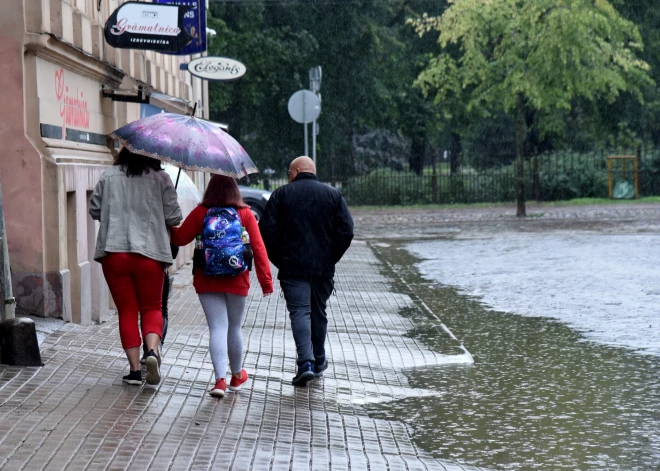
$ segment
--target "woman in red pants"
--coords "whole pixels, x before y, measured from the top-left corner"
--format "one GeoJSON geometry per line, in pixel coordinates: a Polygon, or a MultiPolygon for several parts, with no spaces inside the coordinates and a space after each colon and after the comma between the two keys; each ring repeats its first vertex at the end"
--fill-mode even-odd
{"type": "Polygon", "coordinates": [[[94,190],[90,202],[89,215],[100,222],[100,226],[94,259],[102,264],[105,277],[118,311],[120,337],[130,365],[130,373],[122,378],[125,383],[141,386],[140,351],[143,337],[148,349],[146,382],[157,385],[160,381],[160,360],[159,345],[163,330],[162,295],[165,268],[173,263],[169,237],[169,227],[178,225],[183,217],[178,203],[176,191],[168,174],[162,171],[160,161],[132,153],[123,148],[112,166],[104,172],[94,190]]]}

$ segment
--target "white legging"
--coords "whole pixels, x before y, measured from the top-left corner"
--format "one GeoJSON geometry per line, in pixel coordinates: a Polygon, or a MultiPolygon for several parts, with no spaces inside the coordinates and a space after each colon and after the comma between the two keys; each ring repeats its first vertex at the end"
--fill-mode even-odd
{"type": "Polygon", "coordinates": [[[210,334],[209,349],[216,376],[216,380],[225,378],[227,373],[227,357],[228,357],[232,373],[239,373],[242,368],[242,360],[243,348],[241,330],[242,319],[246,303],[246,296],[242,296],[224,293],[200,293],[199,298],[206,316],[210,334]]]}

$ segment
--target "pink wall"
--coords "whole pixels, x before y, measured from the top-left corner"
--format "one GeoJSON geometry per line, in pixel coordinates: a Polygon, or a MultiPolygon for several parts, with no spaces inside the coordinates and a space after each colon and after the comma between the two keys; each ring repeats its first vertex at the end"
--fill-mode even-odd
{"type": "MultiPolygon", "coordinates": [[[[33,279],[26,288],[30,290],[42,290],[44,268],[43,264],[42,205],[42,168],[40,155],[26,136],[25,125],[23,42],[25,32],[23,17],[23,1],[18,1],[15,8],[5,8],[0,16],[0,97],[0,141],[2,145],[0,156],[0,175],[2,186],[2,194],[14,288],[16,290],[18,283],[27,278],[33,279]]],[[[20,312],[21,303],[18,292],[14,294],[18,299],[20,312]]],[[[36,90],[25,91],[36,97],[36,90]]],[[[57,233],[48,236],[58,237],[57,233]]],[[[39,309],[37,301],[35,308],[39,309]]]]}

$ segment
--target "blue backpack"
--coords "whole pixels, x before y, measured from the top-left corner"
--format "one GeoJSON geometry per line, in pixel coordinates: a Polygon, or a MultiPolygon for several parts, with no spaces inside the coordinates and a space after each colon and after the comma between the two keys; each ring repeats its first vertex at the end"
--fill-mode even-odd
{"type": "Polygon", "coordinates": [[[206,275],[227,276],[236,276],[247,269],[247,264],[244,255],[244,245],[241,238],[242,223],[237,212],[234,208],[210,208],[205,216],[201,236],[204,272],[206,275]]]}

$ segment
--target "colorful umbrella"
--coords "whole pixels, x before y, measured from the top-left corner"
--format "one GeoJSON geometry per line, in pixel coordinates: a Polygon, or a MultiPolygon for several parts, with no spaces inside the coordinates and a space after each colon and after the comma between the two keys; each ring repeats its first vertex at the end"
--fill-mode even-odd
{"type": "Polygon", "coordinates": [[[212,123],[192,116],[168,113],[160,113],[130,123],[110,133],[110,137],[117,140],[131,152],[163,161],[184,169],[214,173],[239,178],[258,172],[258,170],[243,147],[230,135],[212,123]]]}

